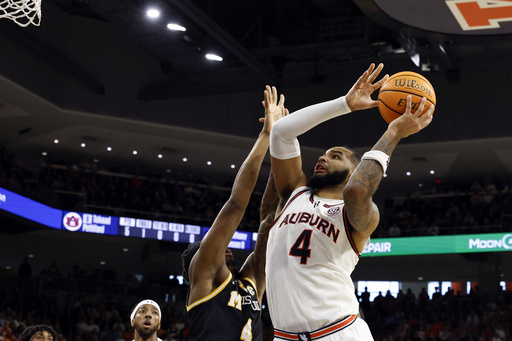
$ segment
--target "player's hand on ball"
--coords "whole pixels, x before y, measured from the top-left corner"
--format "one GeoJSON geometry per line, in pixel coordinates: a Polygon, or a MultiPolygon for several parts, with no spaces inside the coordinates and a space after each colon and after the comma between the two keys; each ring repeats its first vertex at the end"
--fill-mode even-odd
{"type": "Polygon", "coordinates": [[[426,99],[427,98],[423,97],[418,107],[414,113],[412,113],[412,99],[411,95],[408,95],[406,103],[406,109],[403,115],[392,121],[389,125],[389,129],[395,129],[397,136],[401,139],[418,132],[428,126],[431,122],[433,118],[434,105],[430,105],[427,110],[423,112],[425,108],[426,99]]]}

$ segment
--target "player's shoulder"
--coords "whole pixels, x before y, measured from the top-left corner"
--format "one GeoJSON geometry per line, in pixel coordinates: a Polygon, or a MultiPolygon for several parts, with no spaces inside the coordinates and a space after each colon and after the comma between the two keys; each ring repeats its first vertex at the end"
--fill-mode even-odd
{"type": "Polygon", "coordinates": [[[300,186],[296,188],[292,191],[290,197],[294,197],[298,195],[304,194],[305,193],[309,194],[313,192],[309,186],[300,186]]]}

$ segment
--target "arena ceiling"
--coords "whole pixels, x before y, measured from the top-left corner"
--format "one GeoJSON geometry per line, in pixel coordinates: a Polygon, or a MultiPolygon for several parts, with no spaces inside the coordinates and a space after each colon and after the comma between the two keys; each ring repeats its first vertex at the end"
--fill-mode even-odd
{"type": "MultiPolygon", "coordinates": [[[[405,172],[410,170],[416,182],[432,180],[430,168],[437,170],[434,177],[487,175],[502,179],[512,173],[510,130],[510,103],[506,101],[496,111],[504,111],[494,125],[482,123],[482,118],[465,121],[466,113],[452,114],[468,108],[454,106],[473,85],[467,83],[473,74],[482,77],[499,75],[501,93],[510,93],[511,23],[505,18],[491,16],[492,4],[483,1],[436,0],[426,5],[421,1],[406,1],[397,6],[393,0],[280,0],[276,1],[134,0],[42,0],[41,26],[20,27],[7,19],[0,19],[0,38],[4,47],[0,56],[0,116],[3,120],[1,142],[20,157],[32,161],[40,159],[40,153],[46,151],[53,156],[80,156],[83,162],[126,163],[157,167],[163,171],[190,170],[215,175],[235,174],[231,167],[240,165],[259,130],[256,120],[261,114],[262,90],[266,84],[276,85],[287,97],[287,105],[291,110],[342,95],[371,62],[383,62],[387,73],[410,70],[422,73],[435,85],[439,102],[432,128],[408,140],[397,151],[389,171],[392,179],[407,180],[405,172]],[[462,2],[480,5],[490,27],[467,28],[462,14],[452,10],[462,2]],[[170,31],[165,27],[170,21],[186,27],[186,32],[170,31]],[[159,19],[149,19],[145,13],[151,6],[161,11],[159,19]],[[223,57],[223,62],[207,61],[205,53],[215,53],[223,57]],[[113,152],[105,151],[111,145],[113,152]]],[[[371,120],[361,116],[318,128],[301,139],[306,164],[313,163],[319,153],[333,144],[345,144],[362,152],[371,147],[385,127],[376,109],[371,109],[371,120]]],[[[466,105],[476,111],[488,105],[466,105]]]]}

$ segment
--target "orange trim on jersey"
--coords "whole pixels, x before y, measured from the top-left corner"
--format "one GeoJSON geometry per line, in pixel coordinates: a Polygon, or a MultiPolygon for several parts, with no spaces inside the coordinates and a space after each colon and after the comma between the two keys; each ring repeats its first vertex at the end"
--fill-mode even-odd
{"type": "Polygon", "coordinates": [[[341,205],[345,202],[341,202],[341,203],[330,205],[326,204],[322,205],[327,208],[328,208],[341,205]]]}
{"type": "Polygon", "coordinates": [[[299,196],[308,191],[310,189],[305,189],[301,191],[300,191],[295,195],[291,198],[290,198],[285,206],[281,211],[281,212],[277,218],[274,221],[270,227],[269,230],[270,231],[275,224],[281,217],[290,204],[299,196]]]}
{"type": "Polygon", "coordinates": [[[304,337],[304,336],[308,335],[310,340],[314,340],[319,339],[339,331],[349,326],[357,319],[357,315],[350,315],[339,321],[334,323],[330,325],[312,332],[310,333],[305,332],[303,333],[292,333],[284,331],[274,329],[274,335],[276,338],[293,341],[298,340],[302,340],[300,336],[304,337]]]}
{"type": "Polygon", "coordinates": [[[345,231],[350,244],[352,248],[355,252],[357,254],[358,258],[360,258],[360,254],[358,251],[357,247],[354,242],[351,235],[350,230],[349,228],[353,228],[348,219],[348,218],[346,210],[346,206],[344,206],[343,209],[343,218],[345,227],[345,231]]]}
{"type": "Polygon", "coordinates": [[[349,317],[337,323],[332,326],[328,327],[316,332],[311,333],[311,337],[312,339],[322,337],[327,335],[336,331],[338,331],[351,324],[354,322],[357,317],[356,315],[350,315],[349,317]]]}
{"type": "Polygon", "coordinates": [[[191,304],[187,306],[186,305],[187,312],[189,311],[196,306],[205,302],[211,299],[221,292],[229,283],[233,277],[231,272],[229,272],[228,278],[217,288],[212,292],[203,298],[198,300],[191,304]]]}

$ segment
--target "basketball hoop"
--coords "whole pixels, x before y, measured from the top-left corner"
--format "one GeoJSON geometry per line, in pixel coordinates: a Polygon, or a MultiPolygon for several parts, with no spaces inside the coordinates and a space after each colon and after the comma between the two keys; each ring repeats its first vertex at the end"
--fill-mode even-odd
{"type": "Polygon", "coordinates": [[[41,20],[41,0],[0,0],[0,18],[5,18],[10,19],[17,23],[20,26],[25,27],[31,24],[39,27],[41,20]]]}

